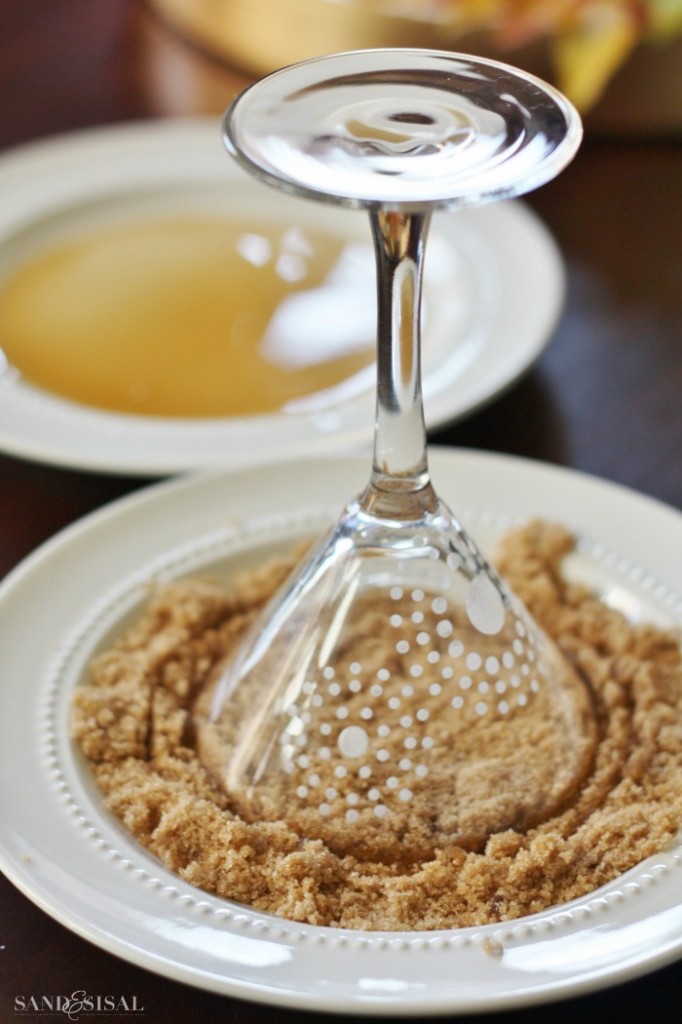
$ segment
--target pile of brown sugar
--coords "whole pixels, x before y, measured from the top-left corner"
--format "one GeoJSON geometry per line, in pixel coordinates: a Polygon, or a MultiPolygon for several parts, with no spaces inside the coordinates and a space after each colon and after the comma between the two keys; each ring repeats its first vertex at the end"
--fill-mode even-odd
{"type": "Polygon", "coordinates": [[[228,588],[211,581],[182,581],[161,588],[132,630],[93,663],[89,681],[74,693],[73,736],[91,765],[107,806],[148,850],[187,882],[222,897],[293,920],[319,925],[372,929],[442,929],[514,919],[587,894],[664,848],[682,825],[682,657],[678,637],[650,625],[631,624],[583,586],[564,580],[561,563],[574,541],[563,528],[538,521],[506,537],[496,562],[516,593],[580,672],[590,689],[597,739],[589,773],[561,810],[525,832],[507,828],[491,836],[480,850],[449,845],[420,860],[361,859],[352,852],[334,852],[320,840],[305,840],[281,822],[246,823],[231,810],[228,798],[196,755],[191,710],[212,671],[292,565],[286,558],[239,576],[228,588]]]}

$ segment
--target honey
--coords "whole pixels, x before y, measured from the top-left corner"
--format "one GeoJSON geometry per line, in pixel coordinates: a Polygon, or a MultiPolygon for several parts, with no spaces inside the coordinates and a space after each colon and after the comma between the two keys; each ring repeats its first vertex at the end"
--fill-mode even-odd
{"type": "Polygon", "coordinates": [[[312,395],[318,405],[332,402],[356,385],[374,358],[375,304],[370,243],[343,241],[333,234],[283,225],[265,228],[252,223],[193,215],[152,218],[113,224],[59,242],[29,258],[0,285],[0,345],[8,364],[30,384],[82,404],[123,413],[176,417],[242,416],[295,408],[312,395]]]}

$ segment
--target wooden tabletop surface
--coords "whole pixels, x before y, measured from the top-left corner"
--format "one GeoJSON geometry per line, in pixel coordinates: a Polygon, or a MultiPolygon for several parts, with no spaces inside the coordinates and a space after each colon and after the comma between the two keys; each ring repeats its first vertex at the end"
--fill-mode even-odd
{"type": "MultiPolygon", "coordinates": [[[[512,453],[581,470],[628,486],[682,510],[682,138],[615,138],[590,132],[589,121],[584,146],[571,167],[528,200],[552,231],[561,248],[567,266],[567,296],[563,315],[549,346],[533,369],[504,395],[468,419],[433,435],[433,443],[512,453]]],[[[137,0],[2,0],[0,7],[0,145],[3,149],[62,131],[135,119],[220,111],[248,77],[223,68],[176,37],[137,0]]],[[[0,876],[0,1022],[47,1019],[45,1014],[18,1015],[17,996],[76,991],[135,994],[148,1024],[182,1024],[190,1021],[293,1022],[316,1016],[223,998],[167,980],[115,958],[61,927],[0,876]]],[[[109,501],[147,485],[148,480],[57,468],[0,454],[0,578],[55,532],[109,501]]],[[[470,1018],[481,1022],[603,1022],[665,1024],[680,1021],[682,964],[677,964],[609,990],[556,1004],[470,1018]]]]}

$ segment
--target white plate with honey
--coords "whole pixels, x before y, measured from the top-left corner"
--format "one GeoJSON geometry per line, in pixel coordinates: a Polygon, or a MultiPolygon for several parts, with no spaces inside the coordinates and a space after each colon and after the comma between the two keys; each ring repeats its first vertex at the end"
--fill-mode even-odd
{"type": "MultiPolygon", "coordinates": [[[[241,464],[282,455],[321,454],[370,442],[374,412],[375,274],[369,223],[364,213],[321,206],[279,193],[245,176],[224,152],[217,118],[138,122],[52,137],[3,154],[0,167],[0,448],[19,456],[55,464],[116,473],[162,475],[200,467],[241,464]]],[[[552,335],[564,298],[564,271],[558,248],[541,222],[518,200],[434,218],[426,261],[423,318],[423,370],[426,421],[430,431],[473,412],[508,387],[535,361],[552,335]]]]}

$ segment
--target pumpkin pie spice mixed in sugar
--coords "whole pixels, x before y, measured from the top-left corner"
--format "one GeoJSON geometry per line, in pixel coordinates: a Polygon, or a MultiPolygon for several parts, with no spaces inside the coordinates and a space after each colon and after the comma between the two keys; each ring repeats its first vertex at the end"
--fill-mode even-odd
{"type": "Polygon", "coordinates": [[[294,554],[242,574],[228,586],[205,580],[183,580],[160,588],[135,626],[92,664],[89,679],[74,694],[73,735],[98,782],[105,805],[143,846],[186,882],[215,895],[292,920],[317,925],[386,930],[446,929],[515,919],[588,894],[667,846],[682,825],[682,658],[678,636],[650,625],[632,624],[585,587],[562,577],[562,559],[573,547],[573,538],[560,526],[536,522],[505,537],[496,564],[519,597],[576,668],[590,692],[594,742],[588,766],[578,785],[548,817],[523,830],[504,827],[482,843],[449,843],[435,849],[422,849],[417,836],[405,857],[390,846],[377,854],[302,837],[282,822],[246,822],[235,813],[226,794],[198,756],[192,713],[216,670],[265,601],[293,566],[294,554]]]}

